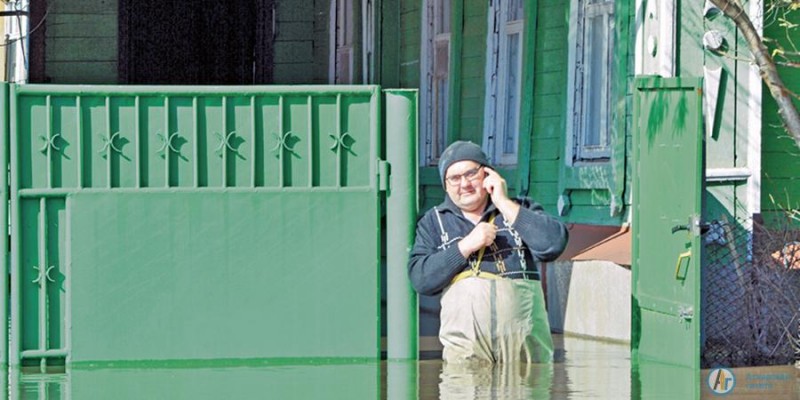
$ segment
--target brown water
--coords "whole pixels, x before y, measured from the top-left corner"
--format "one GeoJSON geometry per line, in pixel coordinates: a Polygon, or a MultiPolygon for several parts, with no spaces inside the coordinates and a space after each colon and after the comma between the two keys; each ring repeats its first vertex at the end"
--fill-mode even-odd
{"type": "Polygon", "coordinates": [[[736,384],[730,392],[722,397],[711,392],[708,382],[709,370],[698,375],[690,371],[659,365],[631,364],[629,345],[555,335],[556,355],[554,363],[548,364],[470,367],[447,365],[437,359],[408,362],[390,361],[366,363],[277,364],[263,365],[229,363],[223,366],[210,367],[187,364],[175,367],[71,369],[55,373],[30,373],[12,369],[6,377],[8,385],[0,385],[1,398],[20,399],[336,399],[647,399],[655,398],[673,399],[711,398],[738,399],[800,399],[797,369],[791,366],[732,369],[736,384]]]}

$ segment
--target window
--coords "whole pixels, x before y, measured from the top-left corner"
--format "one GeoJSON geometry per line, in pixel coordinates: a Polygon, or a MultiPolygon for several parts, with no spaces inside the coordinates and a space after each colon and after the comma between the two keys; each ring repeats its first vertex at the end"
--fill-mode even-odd
{"type": "Polygon", "coordinates": [[[422,153],[420,158],[424,165],[435,165],[446,145],[448,126],[450,63],[451,34],[450,23],[450,0],[426,0],[423,12],[423,19],[422,74],[421,90],[422,94],[421,118],[423,142],[421,148],[422,153]]]}
{"type": "Polygon", "coordinates": [[[336,84],[349,84],[354,83],[353,59],[354,55],[354,19],[353,4],[354,0],[331,0],[331,59],[329,73],[329,82],[336,84]]]}
{"type": "Polygon", "coordinates": [[[572,0],[570,23],[569,85],[568,112],[567,126],[568,138],[567,161],[572,164],[587,162],[609,161],[611,153],[611,76],[614,48],[614,0],[572,0]]]}
{"type": "Polygon", "coordinates": [[[516,165],[520,119],[520,104],[522,77],[523,37],[524,17],[523,0],[494,0],[491,5],[489,15],[489,31],[487,55],[487,81],[484,138],[488,153],[496,165],[516,165]]]}

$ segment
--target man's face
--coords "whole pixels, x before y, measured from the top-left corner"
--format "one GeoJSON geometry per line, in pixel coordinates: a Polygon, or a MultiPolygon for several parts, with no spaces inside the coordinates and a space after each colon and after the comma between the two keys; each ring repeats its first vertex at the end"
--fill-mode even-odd
{"type": "Polygon", "coordinates": [[[449,167],[445,173],[445,189],[450,198],[460,209],[470,212],[481,212],[485,207],[488,200],[488,193],[483,186],[485,174],[484,168],[474,161],[465,160],[454,163],[449,167]]]}

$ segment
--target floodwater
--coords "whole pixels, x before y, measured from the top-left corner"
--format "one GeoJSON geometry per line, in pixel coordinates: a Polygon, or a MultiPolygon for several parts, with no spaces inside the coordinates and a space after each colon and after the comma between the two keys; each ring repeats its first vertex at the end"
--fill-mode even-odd
{"type": "Polygon", "coordinates": [[[553,364],[513,365],[470,367],[444,364],[437,359],[410,362],[390,361],[363,363],[302,363],[270,365],[262,362],[239,364],[193,366],[189,365],[140,368],[125,367],[89,368],[69,368],[64,371],[44,374],[13,369],[6,375],[7,385],[0,384],[1,398],[20,399],[115,399],[178,399],[452,399],[667,399],[718,398],[721,394],[726,399],[800,399],[797,368],[789,366],[734,369],[722,374],[711,374],[720,394],[712,393],[708,380],[710,371],[703,371],[699,377],[689,371],[659,365],[631,364],[629,345],[555,335],[556,356],[553,364]]]}

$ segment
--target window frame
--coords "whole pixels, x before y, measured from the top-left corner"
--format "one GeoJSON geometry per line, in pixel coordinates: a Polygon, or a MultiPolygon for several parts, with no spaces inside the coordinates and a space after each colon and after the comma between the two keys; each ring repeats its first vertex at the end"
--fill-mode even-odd
{"type": "Polygon", "coordinates": [[[330,84],[353,84],[357,75],[355,70],[356,42],[355,44],[356,32],[355,15],[356,0],[330,0],[329,52],[329,63],[328,80],[330,84]],[[340,68],[342,65],[341,58],[344,54],[348,54],[347,67],[343,72],[340,68]],[[346,72],[346,79],[342,79],[341,73],[346,72]],[[343,31],[338,28],[343,25],[343,31]]]}
{"type": "Polygon", "coordinates": [[[584,95],[587,91],[586,81],[589,75],[586,59],[591,59],[591,53],[595,48],[586,45],[589,29],[588,19],[592,16],[603,16],[603,9],[611,8],[610,16],[612,20],[616,18],[615,0],[601,0],[593,3],[589,0],[571,0],[570,15],[570,32],[568,65],[567,134],[567,142],[565,160],[569,165],[587,165],[605,163],[610,161],[612,149],[612,130],[610,125],[613,119],[611,107],[612,103],[612,82],[615,78],[613,68],[615,44],[615,30],[616,22],[611,26],[603,43],[603,57],[607,61],[601,65],[602,96],[599,127],[600,127],[599,140],[608,143],[595,146],[585,145],[587,138],[586,128],[588,116],[587,112],[589,97],[584,95]]]}
{"type": "Polygon", "coordinates": [[[509,6],[510,0],[494,0],[488,10],[486,73],[486,83],[483,136],[483,147],[493,164],[508,167],[515,167],[519,162],[523,125],[522,121],[523,107],[522,90],[526,76],[525,61],[527,61],[525,49],[526,31],[525,26],[528,22],[529,12],[522,1],[522,11],[519,19],[508,21],[509,6]],[[503,142],[508,132],[505,119],[495,117],[506,115],[509,108],[507,100],[509,92],[513,92],[517,109],[514,133],[514,153],[504,152],[503,142]],[[513,35],[518,35],[516,68],[517,80],[513,88],[508,87],[508,69],[502,67],[510,65],[507,61],[509,50],[509,38],[513,35]]]}
{"type": "Polygon", "coordinates": [[[420,166],[434,166],[438,164],[438,160],[441,153],[450,141],[450,109],[453,80],[453,34],[452,25],[453,7],[449,0],[424,0],[422,11],[422,32],[420,84],[420,166]],[[438,92],[436,76],[438,69],[436,53],[438,45],[447,45],[447,64],[444,90],[438,92]],[[434,106],[438,104],[436,95],[443,96],[444,104],[440,106],[436,113],[434,106]],[[439,30],[439,21],[447,21],[447,33],[444,28],[439,30]],[[443,16],[439,13],[445,12],[449,15],[443,16]]]}
{"type": "MultiPolygon", "coordinates": [[[[577,41],[576,19],[578,12],[577,6],[584,0],[570,0],[569,6],[568,35],[568,86],[564,108],[565,132],[563,146],[563,160],[559,163],[558,198],[557,207],[560,216],[567,216],[572,206],[571,194],[575,191],[608,191],[608,196],[598,193],[599,196],[608,198],[609,213],[604,216],[594,213],[588,220],[595,221],[601,220],[607,223],[622,223],[626,217],[623,213],[625,202],[630,203],[629,194],[625,195],[626,177],[626,157],[628,141],[627,133],[630,129],[631,108],[626,99],[629,93],[628,82],[632,77],[630,54],[633,43],[629,35],[630,28],[629,24],[635,14],[632,0],[614,0],[614,18],[612,60],[610,66],[610,109],[608,126],[610,139],[610,152],[607,160],[588,162],[573,162],[574,143],[573,130],[571,123],[574,101],[572,94],[574,89],[574,64],[577,41]]],[[[578,222],[586,220],[587,214],[583,213],[575,214],[574,218],[567,217],[567,221],[578,222]]]]}

